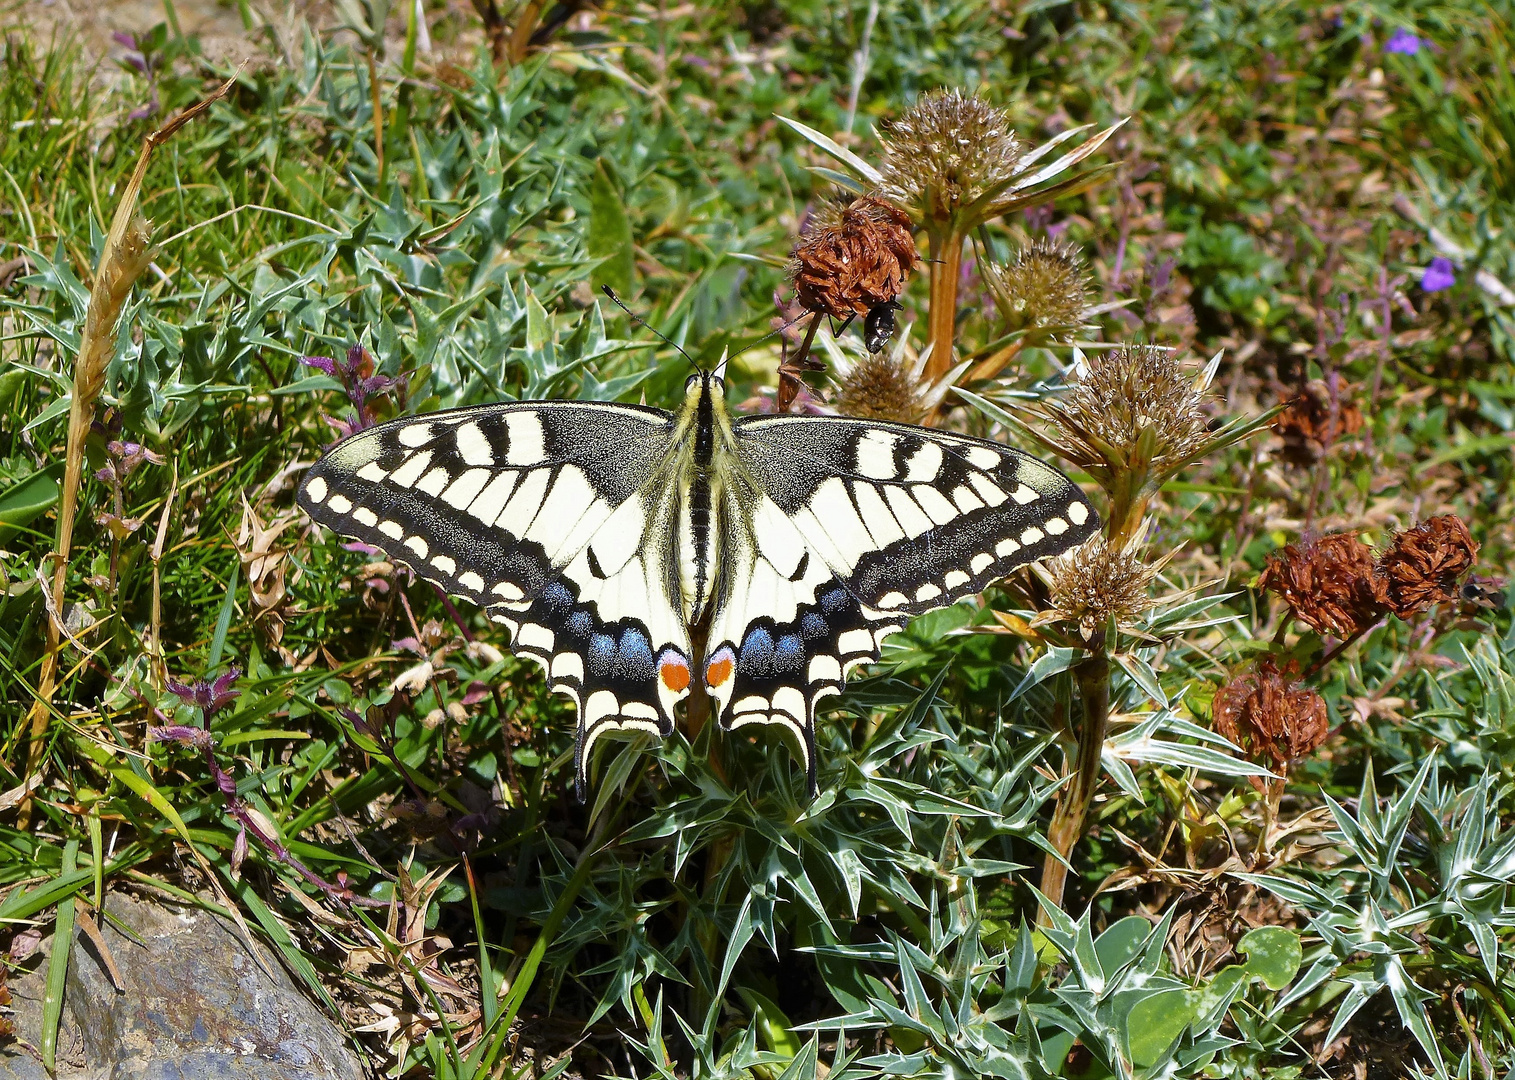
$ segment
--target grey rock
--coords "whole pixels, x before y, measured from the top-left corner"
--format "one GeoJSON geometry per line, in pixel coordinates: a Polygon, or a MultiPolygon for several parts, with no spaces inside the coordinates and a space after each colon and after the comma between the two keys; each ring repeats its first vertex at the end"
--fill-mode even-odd
{"type": "MultiPolygon", "coordinates": [[[[37,1054],[40,1045],[43,1002],[46,991],[47,962],[51,955],[53,936],[48,934],[43,937],[40,949],[19,969],[12,972],[7,987],[12,997],[8,1017],[14,1027],[17,1038],[0,1047],[0,1080],[49,1080],[37,1054]]],[[[59,1080],[93,1080],[89,1073],[74,1066],[83,1040],[65,1012],[59,1030],[57,1062],[59,1080]]]]}
{"type": "Polygon", "coordinates": [[[76,930],[75,947],[66,987],[65,1005],[82,1038],[82,1057],[88,1068],[109,1080],[360,1080],[367,1075],[336,1026],[300,992],[272,954],[257,943],[261,967],[236,928],[201,910],[166,906],[116,894],[107,898],[106,909],[134,934],[136,942],[102,919],[98,923],[125,985],[118,991],[90,938],[76,930]]]}

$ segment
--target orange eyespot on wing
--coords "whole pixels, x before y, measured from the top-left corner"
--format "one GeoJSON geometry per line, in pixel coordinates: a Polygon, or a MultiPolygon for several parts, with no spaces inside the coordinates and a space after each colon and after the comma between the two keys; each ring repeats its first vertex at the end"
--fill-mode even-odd
{"type": "Polygon", "coordinates": [[[707,665],[706,672],[706,680],[707,686],[713,689],[721,686],[731,677],[735,667],[735,657],[731,647],[722,647],[711,659],[707,665]]]}
{"type": "Polygon", "coordinates": [[[679,693],[687,689],[690,682],[690,671],[688,661],[681,655],[670,649],[663,652],[659,659],[659,670],[661,681],[672,692],[679,693]]]}

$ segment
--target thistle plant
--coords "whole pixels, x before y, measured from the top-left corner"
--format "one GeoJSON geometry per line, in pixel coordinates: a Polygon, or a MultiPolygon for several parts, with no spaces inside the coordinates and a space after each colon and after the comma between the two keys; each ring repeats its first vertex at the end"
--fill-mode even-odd
{"type": "Polygon", "coordinates": [[[1086,264],[1075,248],[1065,243],[1043,239],[1020,251],[1012,261],[1003,262],[981,257],[976,265],[995,307],[992,340],[973,355],[974,362],[963,381],[971,384],[994,378],[1027,349],[1072,344],[1076,330],[1086,327],[1098,314],[1124,305],[1124,301],[1090,306],[1091,279],[1086,264]]]}
{"type": "Polygon", "coordinates": [[[1251,777],[1253,785],[1262,791],[1265,817],[1261,833],[1260,855],[1265,859],[1272,855],[1273,833],[1290,763],[1316,750],[1329,734],[1329,718],[1325,701],[1314,689],[1298,686],[1298,665],[1290,663],[1283,669],[1270,657],[1264,657],[1251,672],[1230,681],[1217,692],[1212,705],[1215,730],[1255,759],[1264,760],[1277,775],[1270,778],[1251,777]]]}
{"type": "Polygon", "coordinates": [[[924,376],[934,382],[954,366],[957,301],[964,245],[977,228],[1001,216],[1085,190],[1110,175],[1118,167],[1114,162],[1063,176],[1104,144],[1120,124],[1110,126],[1045,165],[1040,164],[1051,152],[1088,131],[1093,125],[1071,128],[1038,147],[1027,149],[1011,127],[1007,113],[979,97],[953,89],[928,92],[896,119],[880,125],[881,166],[873,166],[816,130],[782,117],[778,118],[845,168],[845,173],[823,167],[816,172],[856,194],[879,198],[898,208],[927,238],[930,278],[927,341],[930,353],[924,376]]]}
{"type": "Polygon", "coordinates": [[[925,375],[930,355],[929,348],[917,353],[911,342],[911,327],[907,326],[890,348],[871,353],[853,341],[824,340],[823,346],[836,387],[828,402],[828,408],[842,415],[918,424],[937,411],[956,378],[962,374],[967,364],[960,364],[937,380],[928,380],[925,375]]]}
{"type": "MultiPolygon", "coordinates": [[[[1366,634],[1388,613],[1409,620],[1436,605],[1460,600],[1460,582],[1474,566],[1479,549],[1466,526],[1456,515],[1440,515],[1395,535],[1378,558],[1355,534],[1342,533],[1303,539],[1270,556],[1257,587],[1278,594],[1288,606],[1290,615],[1322,637],[1333,636],[1341,640],[1313,664],[1312,672],[1322,668],[1366,634]]],[[[1279,626],[1280,644],[1288,623],[1279,626]]]]}
{"type": "Polygon", "coordinates": [[[1036,408],[1002,407],[963,390],[958,393],[992,417],[1015,427],[1048,450],[1092,477],[1108,499],[1103,532],[1047,568],[1053,621],[1060,621],[1066,630],[1053,638],[1040,626],[1005,624],[1013,631],[1040,638],[1061,647],[1078,692],[1080,718],[1063,732],[1066,785],[1060,790],[1047,836],[1056,853],[1045,857],[1040,889],[1055,905],[1062,902],[1068,857],[1084,833],[1088,811],[1100,779],[1110,717],[1112,659],[1124,667],[1135,663],[1119,650],[1119,632],[1153,609],[1149,588],[1164,562],[1148,564],[1139,553],[1148,527],[1146,509],[1165,483],[1186,468],[1264,427],[1276,412],[1236,420],[1212,433],[1205,399],[1222,357],[1219,353],[1196,375],[1190,375],[1172,350],[1150,346],[1129,346],[1087,357],[1076,352],[1071,384],[1061,397],[1044,399],[1036,408]]]}

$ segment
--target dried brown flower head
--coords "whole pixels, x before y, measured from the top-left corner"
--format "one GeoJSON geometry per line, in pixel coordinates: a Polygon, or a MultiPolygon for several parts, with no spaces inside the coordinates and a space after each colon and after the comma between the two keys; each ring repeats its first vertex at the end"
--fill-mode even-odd
{"type": "Polygon", "coordinates": [[[1119,550],[1111,548],[1103,534],[1097,534],[1086,543],[1046,563],[1051,606],[1057,615],[1077,624],[1086,638],[1113,621],[1118,625],[1129,624],[1150,608],[1149,587],[1160,566],[1147,563],[1139,554],[1135,542],[1119,550]]]}
{"type": "Polygon", "coordinates": [[[1202,408],[1202,392],[1208,384],[1209,368],[1197,380],[1187,375],[1173,351],[1153,346],[1135,345],[1093,355],[1081,365],[1077,381],[1062,398],[1047,408],[1064,432],[1078,464],[1138,465],[1148,472],[1160,474],[1182,463],[1207,440],[1208,419],[1202,408]]]}
{"type": "Polygon", "coordinates": [[[1013,263],[1003,265],[986,262],[980,264],[980,270],[990,284],[1003,315],[1013,328],[1065,328],[1077,325],[1088,303],[1089,276],[1082,260],[1074,248],[1048,240],[1041,240],[1021,251],[1013,263]]]}
{"type": "Polygon", "coordinates": [[[789,266],[789,275],[795,287],[798,301],[805,309],[840,318],[868,314],[875,306],[896,300],[908,276],[920,261],[910,228],[910,219],[896,208],[876,198],[863,195],[838,212],[829,211],[799,240],[789,266]]]}
{"type": "Polygon", "coordinates": [[[1375,569],[1370,549],[1354,534],[1344,533],[1303,540],[1285,547],[1281,552],[1270,555],[1258,586],[1276,593],[1288,603],[1295,616],[1319,633],[1347,637],[1371,625],[1384,613],[1387,603],[1384,582],[1375,569]]]}
{"type": "Polygon", "coordinates": [[[1355,434],[1363,427],[1364,417],[1359,407],[1339,390],[1334,396],[1325,382],[1311,381],[1303,392],[1291,400],[1287,409],[1273,420],[1272,427],[1283,439],[1283,459],[1297,465],[1309,465],[1317,461],[1326,448],[1337,439],[1355,434]]]}
{"type": "Polygon", "coordinates": [[[1010,126],[1006,113],[978,97],[953,89],[927,92],[899,118],[881,124],[880,141],[884,150],[880,194],[894,202],[919,208],[926,218],[942,218],[1010,180],[1022,155],[1020,143],[1010,126]]]}
{"type": "Polygon", "coordinates": [[[1279,766],[1310,753],[1321,745],[1329,733],[1329,720],[1325,701],[1315,690],[1295,687],[1294,671],[1281,672],[1271,658],[1264,658],[1251,674],[1235,678],[1217,691],[1213,703],[1214,728],[1220,734],[1241,748],[1255,761],[1266,757],[1279,766]]]}
{"type": "Polygon", "coordinates": [[[922,411],[916,378],[900,356],[890,350],[863,356],[848,372],[833,403],[838,413],[843,415],[909,423],[917,422],[922,411]]]}
{"type": "Polygon", "coordinates": [[[1397,615],[1404,617],[1423,611],[1437,603],[1459,599],[1459,581],[1474,565],[1479,548],[1461,519],[1453,515],[1441,515],[1430,519],[1411,529],[1396,535],[1378,561],[1377,571],[1384,584],[1388,606],[1397,615]]]}

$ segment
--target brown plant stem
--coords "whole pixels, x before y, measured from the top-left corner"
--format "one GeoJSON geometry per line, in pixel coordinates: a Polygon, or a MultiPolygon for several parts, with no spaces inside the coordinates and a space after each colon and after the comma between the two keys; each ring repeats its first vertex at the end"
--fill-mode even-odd
{"type": "MultiPolygon", "coordinates": [[[[1310,666],[1305,673],[1305,678],[1309,678],[1323,669],[1371,630],[1381,624],[1382,620],[1378,619],[1367,625],[1359,627],[1332,649],[1310,666]]],[[[1287,626],[1287,618],[1283,625],[1287,626]]]]}
{"type": "MultiPolygon", "coordinates": [[[[207,97],[183,111],[146,137],[134,170],[118,204],[94,277],[78,354],[68,423],[63,490],[60,495],[51,587],[52,608],[58,617],[48,617],[43,663],[30,716],[30,739],[24,776],[30,776],[40,765],[56,686],[61,635],[62,603],[85,456],[84,444],[94,418],[94,407],[102,389],[115,335],[115,327],[136,278],[149,264],[148,238],[150,227],[137,212],[138,195],[153,151],[186,124],[228,93],[237,78],[236,74],[207,97]]],[[[24,829],[29,819],[29,796],[18,811],[18,825],[24,829]]]]}
{"type": "Polygon", "coordinates": [[[378,177],[377,188],[382,189],[385,177],[385,122],[377,64],[372,48],[366,54],[369,79],[374,131],[374,145],[378,177]]]}
{"type": "MultiPolygon", "coordinates": [[[[1055,906],[1062,907],[1069,860],[1073,849],[1084,834],[1088,813],[1101,773],[1101,758],[1109,717],[1109,686],[1110,670],[1105,637],[1101,634],[1097,647],[1075,666],[1073,673],[1080,697],[1083,716],[1077,735],[1077,745],[1069,781],[1060,792],[1047,835],[1058,855],[1046,854],[1039,889],[1055,906]]],[[[1038,914],[1038,924],[1049,925],[1049,916],[1043,911],[1038,914]]]]}
{"type": "Polygon", "coordinates": [[[1029,339],[1025,337],[1021,337],[974,364],[962,379],[962,385],[994,378],[1024,349],[1029,339]]]}
{"type": "Polygon", "coordinates": [[[492,58],[497,66],[507,59],[509,38],[505,21],[495,0],[471,0],[473,7],[482,20],[486,34],[490,42],[492,58]]]}
{"type": "Polygon", "coordinates": [[[509,40],[507,56],[512,66],[520,64],[526,57],[534,33],[539,23],[544,5],[540,0],[530,0],[522,6],[509,40]]]}
{"type": "Polygon", "coordinates": [[[964,236],[949,222],[928,224],[928,237],[930,269],[929,292],[929,308],[927,336],[931,351],[923,377],[927,383],[935,382],[951,370],[955,335],[956,304],[964,236]]]}

